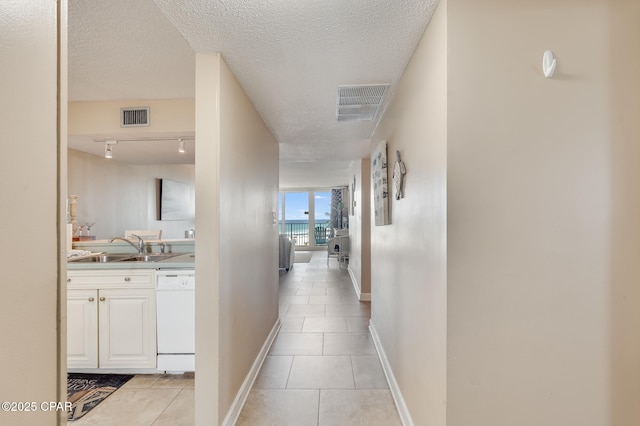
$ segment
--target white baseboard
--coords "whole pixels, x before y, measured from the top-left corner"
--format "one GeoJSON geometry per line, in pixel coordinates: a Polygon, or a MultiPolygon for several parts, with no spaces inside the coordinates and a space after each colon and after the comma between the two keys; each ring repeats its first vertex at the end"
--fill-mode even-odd
{"type": "Polygon", "coordinates": [[[371,335],[385,374],[386,378],[403,426],[414,426],[412,419],[392,370],[385,353],[376,330],[371,320],[369,327],[371,335]]]}
{"type": "Polygon", "coordinates": [[[237,394],[225,418],[222,423],[223,426],[231,426],[235,425],[239,417],[241,411],[263,363],[276,336],[281,326],[280,318],[278,318],[262,347],[251,368],[237,394]]]}
{"type": "Polygon", "coordinates": [[[363,301],[371,301],[371,293],[361,293],[360,287],[354,274],[352,269],[349,266],[348,269],[352,284],[356,293],[358,300],[363,301]]]}

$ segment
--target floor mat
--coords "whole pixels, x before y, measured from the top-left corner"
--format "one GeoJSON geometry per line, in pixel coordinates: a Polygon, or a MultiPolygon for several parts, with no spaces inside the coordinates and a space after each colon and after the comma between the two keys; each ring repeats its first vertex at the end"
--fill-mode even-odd
{"type": "Polygon", "coordinates": [[[312,257],[313,252],[295,252],[295,258],[294,263],[309,263],[312,257]]]}

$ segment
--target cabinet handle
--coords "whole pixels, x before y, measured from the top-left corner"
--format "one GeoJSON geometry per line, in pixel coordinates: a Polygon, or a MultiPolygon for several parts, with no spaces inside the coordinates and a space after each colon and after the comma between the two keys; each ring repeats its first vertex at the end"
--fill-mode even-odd
{"type": "Polygon", "coordinates": [[[130,282],[131,280],[131,278],[127,276],[127,277],[124,278],[125,283],[126,282],[130,282]]]}
{"type": "Polygon", "coordinates": [[[93,302],[95,300],[94,297],[89,297],[88,300],[89,302],[93,302]]]}
{"type": "Polygon", "coordinates": [[[68,283],[71,282],[71,278],[67,278],[67,281],[68,283]]]}
{"type": "Polygon", "coordinates": [[[99,299],[100,301],[104,301],[107,299],[104,297],[100,297],[99,299]]]}

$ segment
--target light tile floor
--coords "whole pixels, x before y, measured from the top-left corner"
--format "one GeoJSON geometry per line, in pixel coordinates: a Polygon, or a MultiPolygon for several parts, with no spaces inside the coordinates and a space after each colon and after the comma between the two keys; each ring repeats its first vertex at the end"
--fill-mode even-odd
{"type": "Polygon", "coordinates": [[[192,426],[194,422],[194,381],[193,374],[188,373],[184,375],[165,375],[161,374],[147,375],[137,375],[108,397],[83,417],[67,424],[75,426],[95,425],[106,426],[163,426],[167,425],[178,426],[192,426]]]}
{"type": "Polygon", "coordinates": [[[369,331],[370,303],[358,302],[347,271],[340,270],[334,258],[327,268],[325,252],[315,252],[309,264],[298,263],[287,273],[280,273],[280,314],[282,326],[264,363],[237,422],[237,426],[307,426],[392,426],[401,424],[369,331]]]}
{"type": "MultiPolygon", "coordinates": [[[[242,426],[392,426],[401,424],[369,332],[370,304],[358,301],[347,272],[339,269],[334,258],[326,265],[326,252],[314,252],[310,263],[296,263],[288,273],[280,273],[280,314],[282,326],[262,367],[236,424],[242,426]]],[[[95,425],[176,426],[194,424],[194,379],[190,377],[166,375],[137,375],[82,418],[68,424],[75,426],[95,425]]]]}

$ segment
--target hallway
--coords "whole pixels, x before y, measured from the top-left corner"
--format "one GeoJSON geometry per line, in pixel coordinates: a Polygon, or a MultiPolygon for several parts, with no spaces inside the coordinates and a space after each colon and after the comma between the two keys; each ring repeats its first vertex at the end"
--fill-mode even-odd
{"type": "Polygon", "coordinates": [[[325,251],[314,252],[309,263],[296,263],[288,273],[280,272],[280,314],[282,326],[264,363],[237,422],[238,426],[278,425],[313,426],[343,425],[392,426],[401,424],[371,337],[368,330],[370,303],[357,300],[348,272],[339,269],[336,261],[332,258],[327,268],[325,251]]]}
{"type": "MultiPolygon", "coordinates": [[[[392,426],[401,424],[369,331],[370,303],[357,301],[348,272],[339,269],[336,260],[332,258],[327,268],[325,251],[314,252],[310,263],[296,263],[289,273],[280,272],[280,313],[282,326],[254,384],[236,425],[241,426],[366,426],[392,426]]],[[[82,418],[71,424],[77,425],[188,425],[194,422],[194,380],[192,376],[158,375],[138,375],[82,418]]]]}

